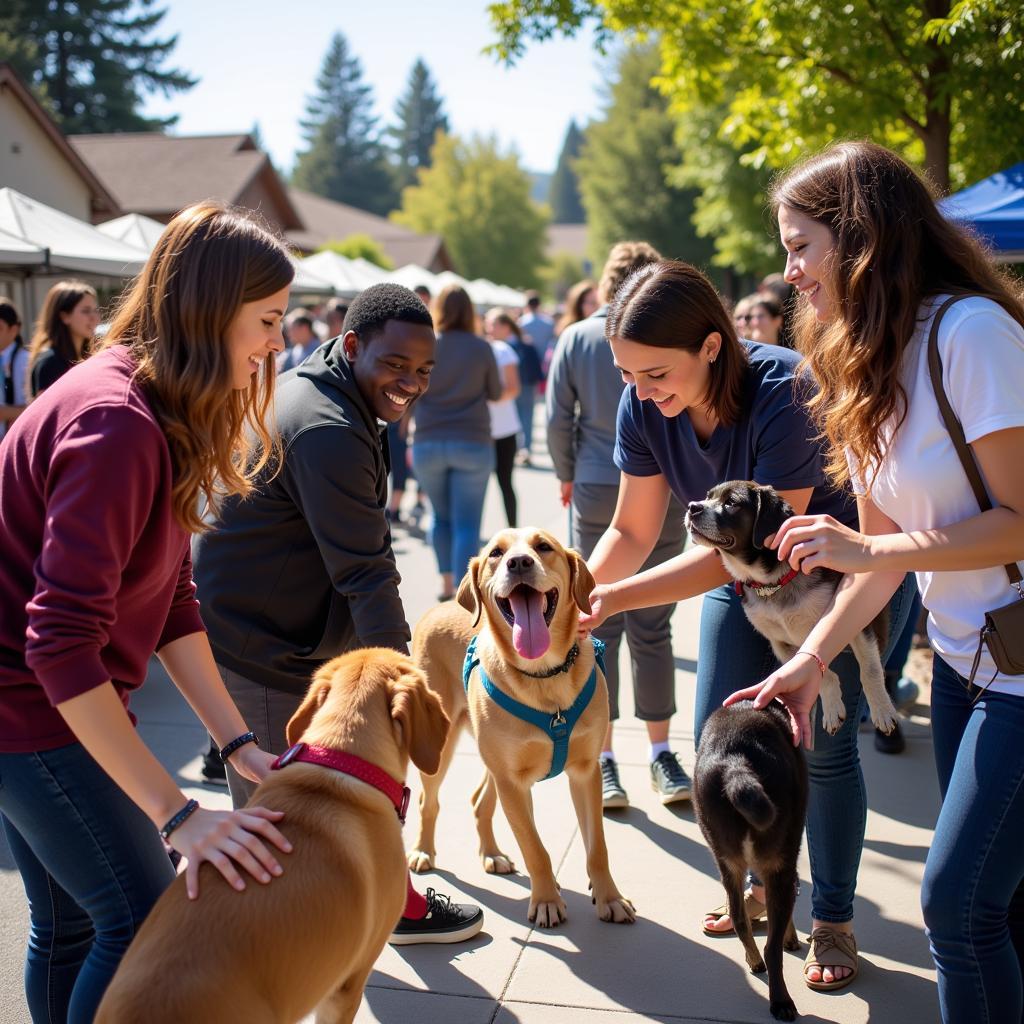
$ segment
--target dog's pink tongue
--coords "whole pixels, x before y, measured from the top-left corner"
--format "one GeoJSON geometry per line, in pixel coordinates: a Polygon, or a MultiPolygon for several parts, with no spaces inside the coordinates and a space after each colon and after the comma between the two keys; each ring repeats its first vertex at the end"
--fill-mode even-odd
{"type": "Polygon", "coordinates": [[[519,586],[509,596],[514,619],[512,634],[513,646],[522,657],[529,659],[540,658],[546,653],[550,645],[549,631],[543,615],[543,594],[529,587],[519,586]]]}

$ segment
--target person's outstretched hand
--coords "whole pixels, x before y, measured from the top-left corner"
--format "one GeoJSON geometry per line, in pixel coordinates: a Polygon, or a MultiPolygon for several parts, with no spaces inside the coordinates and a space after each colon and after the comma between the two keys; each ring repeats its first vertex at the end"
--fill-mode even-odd
{"type": "Polygon", "coordinates": [[[579,618],[579,629],[582,634],[588,633],[599,627],[605,620],[615,613],[611,607],[610,586],[603,584],[597,584],[589,596],[591,607],[591,612],[587,613],[581,610],[579,618]]]}
{"type": "Polygon", "coordinates": [[[228,759],[232,767],[242,776],[252,782],[259,783],[269,774],[272,765],[276,760],[276,755],[262,750],[254,743],[247,743],[232,754],[228,759]]]}
{"type": "Polygon", "coordinates": [[[815,568],[826,567],[845,573],[868,572],[872,567],[871,537],[853,530],[828,515],[802,515],[792,517],[785,521],[776,534],[766,539],[766,546],[777,551],[780,561],[789,563],[793,569],[808,574],[815,568]]]}
{"type": "Polygon", "coordinates": [[[169,844],[187,859],[185,875],[188,898],[195,899],[199,896],[199,867],[203,861],[209,861],[237,891],[244,890],[245,883],[238,869],[242,868],[261,883],[269,883],[274,876],[279,876],[284,871],[266,843],[271,843],[283,852],[291,852],[292,846],[273,823],[284,817],[284,812],[258,807],[248,807],[232,812],[197,809],[169,837],[169,844]]]}
{"type": "Polygon", "coordinates": [[[752,700],[757,708],[765,708],[774,698],[779,698],[789,712],[794,745],[802,744],[807,749],[813,749],[813,732],[810,720],[810,712],[820,693],[822,678],[821,670],[814,659],[804,654],[797,654],[763,681],[733,693],[723,702],[725,707],[743,700],[752,700]]]}

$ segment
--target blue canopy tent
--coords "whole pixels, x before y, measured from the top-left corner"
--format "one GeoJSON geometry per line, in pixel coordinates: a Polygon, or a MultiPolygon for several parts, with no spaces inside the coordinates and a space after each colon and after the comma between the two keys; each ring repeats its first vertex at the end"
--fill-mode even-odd
{"type": "Polygon", "coordinates": [[[990,245],[999,262],[1024,262],[1024,162],[1020,162],[940,201],[939,207],[948,219],[961,222],[971,228],[990,245]]]}

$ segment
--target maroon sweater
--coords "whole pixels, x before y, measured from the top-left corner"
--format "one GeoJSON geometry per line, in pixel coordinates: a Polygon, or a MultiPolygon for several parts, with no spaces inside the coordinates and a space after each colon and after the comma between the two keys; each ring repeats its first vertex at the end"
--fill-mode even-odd
{"type": "Polygon", "coordinates": [[[76,741],[55,706],[112,679],[127,708],[129,692],[143,683],[151,654],[169,642],[204,629],[195,595],[187,532],[176,523],[171,508],[172,467],[167,441],[133,374],[134,362],[124,347],[114,347],[77,365],[27,408],[0,444],[0,635],[0,752],[24,752],[50,749],[76,741]]]}

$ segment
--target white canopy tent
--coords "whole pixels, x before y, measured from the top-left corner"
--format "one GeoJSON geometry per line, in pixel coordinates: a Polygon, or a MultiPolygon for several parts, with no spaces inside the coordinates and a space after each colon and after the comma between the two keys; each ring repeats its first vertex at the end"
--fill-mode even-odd
{"type": "Polygon", "coordinates": [[[339,295],[352,298],[371,283],[365,270],[358,266],[354,261],[328,249],[301,260],[302,266],[317,277],[331,284],[339,295]]]}
{"type": "Polygon", "coordinates": [[[0,268],[23,268],[43,265],[47,259],[46,250],[13,234],[0,230],[0,268]]]}
{"type": "Polygon", "coordinates": [[[428,288],[433,295],[441,287],[437,282],[437,275],[419,265],[410,263],[396,270],[388,272],[385,279],[411,289],[422,285],[428,288]]]}
{"type": "Polygon", "coordinates": [[[97,230],[109,237],[122,241],[150,253],[167,225],[138,213],[131,213],[97,225],[97,230]]]}
{"type": "Polygon", "coordinates": [[[59,271],[79,272],[120,279],[138,274],[145,262],[147,253],[133,246],[107,236],[91,225],[28,197],[9,187],[0,188],[0,230],[47,251],[44,267],[59,271]]]}

